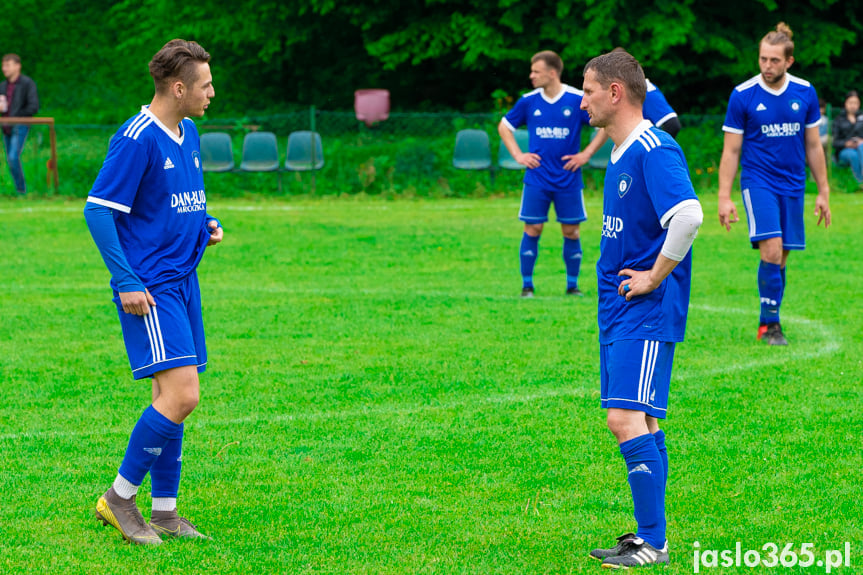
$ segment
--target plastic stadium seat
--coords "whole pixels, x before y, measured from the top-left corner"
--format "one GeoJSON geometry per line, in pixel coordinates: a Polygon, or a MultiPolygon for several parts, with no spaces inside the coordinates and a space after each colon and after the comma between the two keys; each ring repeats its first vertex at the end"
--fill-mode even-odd
{"type": "Polygon", "coordinates": [[[234,159],[233,155],[232,142],[229,134],[222,132],[214,132],[201,134],[201,150],[202,168],[204,172],[226,172],[234,169],[234,159]]]}
{"type": "Polygon", "coordinates": [[[296,131],[289,135],[287,147],[287,155],[285,163],[285,169],[291,171],[301,171],[320,170],[324,165],[324,157],[321,137],[319,133],[308,131],[296,131]]]}
{"type": "Polygon", "coordinates": [[[464,129],[457,133],[453,159],[453,164],[455,168],[467,170],[492,170],[492,162],[489,137],[485,131],[473,129],[464,129]]]}
{"type": "Polygon", "coordinates": [[[388,90],[382,89],[364,89],[355,91],[355,96],[354,107],[357,120],[364,122],[367,126],[371,127],[374,123],[388,119],[390,108],[390,95],[388,90]]]}
{"type": "MultiPolygon", "coordinates": [[[[610,159],[611,153],[615,143],[609,138],[605,143],[588,161],[588,167],[595,169],[606,169],[608,163],[610,159]]],[[[591,137],[591,141],[595,137],[596,133],[595,131],[591,137]]]]}
{"type": "MultiPolygon", "coordinates": [[[[498,164],[501,168],[511,170],[524,170],[527,166],[520,164],[512,157],[501,139],[498,152],[498,164]]],[[[514,132],[515,139],[522,153],[528,151],[529,147],[529,132],[523,129],[519,129],[514,132]]]]}
{"type": "Polygon", "coordinates": [[[277,138],[275,134],[271,132],[251,132],[244,137],[242,158],[240,169],[244,171],[259,172],[277,171],[280,165],[277,138]]]}

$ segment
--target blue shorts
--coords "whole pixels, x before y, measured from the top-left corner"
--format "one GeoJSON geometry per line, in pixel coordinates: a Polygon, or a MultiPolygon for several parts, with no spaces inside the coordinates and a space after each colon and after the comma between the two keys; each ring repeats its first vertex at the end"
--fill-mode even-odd
{"type": "Polygon", "coordinates": [[[125,344],[133,375],[136,380],[152,376],[157,372],[177,367],[195,365],[199,373],[205,371],[207,359],[199,286],[197,274],[193,272],[180,283],[151,295],[157,303],[145,317],[124,312],[118,295],[115,291],[114,301],[117,306],[125,344]]]}
{"type": "Polygon", "coordinates": [[[742,194],[749,227],[749,235],[753,248],[757,248],[760,240],[776,237],[782,237],[784,250],[805,250],[804,207],[804,199],[802,195],[796,197],[777,194],[769,190],[761,188],[744,188],[742,194]]]}
{"type": "Polygon", "coordinates": [[[618,408],[645,412],[649,416],[662,419],[666,416],[675,343],[644,340],[621,340],[600,346],[601,402],[602,408],[618,408]]]}
{"type": "Polygon", "coordinates": [[[587,219],[582,190],[556,191],[545,190],[540,187],[524,184],[519,219],[529,224],[544,223],[548,221],[549,206],[553,203],[558,221],[563,224],[579,224],[587,219]]]}

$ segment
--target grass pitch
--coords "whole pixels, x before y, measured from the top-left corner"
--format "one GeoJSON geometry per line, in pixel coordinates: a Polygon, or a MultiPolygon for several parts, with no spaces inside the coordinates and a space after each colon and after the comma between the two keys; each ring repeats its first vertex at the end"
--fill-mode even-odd
{"type": "MultiPolygon", "coordinates": [[[[0,201],[0,390],[0,573],[600,573],[587,551],[634,527],[624,465],[599,407],[595,264],[598,255],[601,198],[590,194],[583,234],[582,299],[566,298],[559,227],[547,226],[536,271],[537,299],[521,300],[516,249],[521,235],[516,198],[436,201],[322,200],[242,202],[210,201],[226,230],[225,242],[208,253],[200,269],[211,365],[202,378],[202,402],[187,422],[180,509],[216,541],[202,544],[173,541],[153,550],[124,545],[118,533],[96,523],[92,507],[116,474],[132,425],[148,403],[149,384],[132,382],[107,282],[109,278],[85,227],[82,202],[0,201]]],[[[835,224],[827,231],[814,227],[812,195],[807,197],[808,250],[790,259],[782,323],[791,345],[782,350],[754,342],[758,314],[757,253],[749,248],[743,221],[729,234],[715,220],[715,195],[703,198],[706,220],[695,246],[693,293],[686,341],[677,348],[667,431],[671,464],[667,513],[672,564],[659,573],[693,573],[693,550],[760,549],[767,543],[812,543],[816,559],[851,542],[850,573],[863,564],[859,483],[863,340],[859,329],[863,196],[836,194],[832,199],[835,224]]],[[[771,572],[768,568],[701,568],[701,572],[771,572]]],[[[139,501],[149,516],[149,484],[143,485],[139,501]]],[[[825,572],[817,565],[780,572],[825,572]]]]}

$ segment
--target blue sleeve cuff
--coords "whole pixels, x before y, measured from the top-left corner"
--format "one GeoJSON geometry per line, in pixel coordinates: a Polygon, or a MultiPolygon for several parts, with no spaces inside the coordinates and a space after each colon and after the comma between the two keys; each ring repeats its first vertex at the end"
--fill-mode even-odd
{"type": "Polygon", "coordinates": [[[145,291],[145,286],[132,270],[122,250],[113,217],[113,213],[110,208],[89,202],[85,205],[84,214],[90,232],[112,277],[116,289],[120,292],[145,291]]]}
{"type": "Polygon", "coordinates": [[[217,223],[217,227],[221,228],[222,227],[221,223],[219,219],[207,213],[205,216],[205,227],[209,232],[209,222],[215,220],[217,223]]]}

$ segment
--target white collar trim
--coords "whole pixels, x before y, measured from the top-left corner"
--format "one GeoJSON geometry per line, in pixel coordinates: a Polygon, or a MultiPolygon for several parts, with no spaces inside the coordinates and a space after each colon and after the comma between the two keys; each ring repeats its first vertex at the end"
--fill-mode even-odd
{"type": "Polygon", "coordinates": [[[543,100],[550,104],[553,104],[560,100],[567,91],[569,87],[567,84],[561,84],[561,89],[557,95],[553,98],[549,98],[546,93],[544,88],[542,88],[540,93],[543,100]]]}
{"type": "Polygon", "coordinates": [[[762,75],[760,73],[757,77],[757,81],[761,88],[767,92],[773,95],[777,96],[782,95],[789,85],[790,83],[790,77],[787,71],[784,75],[785,81],[781,88],[777,89],[773,89],[768,86],[764,80],[762,75]]]}
{"type": "Polygon", "coordinates": [[[179,136],[172,130],[167,127],[149,110],[149,106],[145,105],[141,107],[141,112],[153,120],[153,122],[173,140],[178,144],[182,146],[184,140],[185,132],[182,127],[182,123],[180,126],[181,135],[179,136]]]}
{"type": "Polygon", "coordinates": [[[649,120],[643,119],[630,133],[621,145],[613,148],[610,158],[612,164],[615,164],[635,141],[638,137],[654,125],[649,120]]]}

